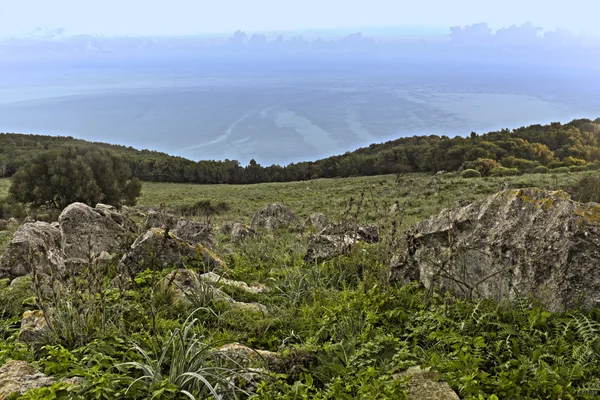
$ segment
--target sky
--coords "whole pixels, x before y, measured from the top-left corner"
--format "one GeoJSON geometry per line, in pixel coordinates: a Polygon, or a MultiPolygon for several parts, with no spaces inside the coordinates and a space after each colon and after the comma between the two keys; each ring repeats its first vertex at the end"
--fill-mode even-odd
{"type": "Polygon", "coordinates": [[[249,31],[293,31],[309,29],[348,29],[364,27],[406,26],[446,27],[486,22],[494,29],[529,21],[548,30],[559,28],[570,29],[573,33],[600,36],[600,25],[597,21],[600,14],[600,0],[592,0],[365,0],[117,0],[0,0],[0,36],[21,35],[39,28],[64,28],[71,34],[138,35],[186,35],[212,33],[230,33],[238,29],[249,31]]]}

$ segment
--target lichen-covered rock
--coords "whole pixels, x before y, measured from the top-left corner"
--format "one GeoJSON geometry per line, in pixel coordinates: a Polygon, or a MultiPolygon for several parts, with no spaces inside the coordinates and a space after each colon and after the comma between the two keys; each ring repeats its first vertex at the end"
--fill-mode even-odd
{"type": "Polygon", "coordinates": [[[73,203],[64,209],[59,217],[60,228],[62,235],[62,247],[66,258],[89,259],[90,255],[99,254],[104,251],[111,254],[122,253],[133,241],[138,227],[128,218],[118,213],[109,206],[102,205],[98,208],[92,208],[82,203],[73,203]]]}
{"type": "Polygon", "coordinates": [[[132,245],[130,250],[120,260],[119,267],[123,268],[131,273],[138,273],[148,268],[156,268],[160,269],[177,266],[187,263],[201,263],[205,269],[210,270],[225,268],[225,263],[209,249],[200,244],[194,246],[171,233],[159,228],[154,228],[149,230],[144,234],[138,237],[132,245]]]}
{"type": "Polygon", "coordinates": [[[12,279],[29,274],[34,268],[37,273],[48,275],[53,274],[61,274],[64,270],[64,265],[63,256],[61,248],[61,231],[45,222],[34,222],[32,223],[25,223],[15,232],[4,253],[0,258],[0,278],[7,278],[12,279]]]}
{"type": "Polygon", "coordinates": [[[249,237],[255,236],[258,233],[254,229],[249,227],[246,225],[240,223],[236,223],[233,227],[231,233],[232,238],[231,239],[233,243],[239,243],[249,237]]]}
{"type": "Polygon", "coordinates": [[[408,398],[411,400],[460,400],[459,396],[454,392],[447,382],[439,381],[437,379],[437,373],[429,368],[422,369],[418,366],[412,367],[396,376],[397,378],[402,377],[409,376],[410,380],[408,386],[408,398]]]}
{"type": "Polygon", "coordinates": [[[179,220],[179,218],[172,214],[162,211],[149,210],[147,214],[145,222],[143,227],[143,231],[147,231],[153,228],[157,228],[166,229],[170,230],[175,228],[179,220]]]}
{"type": "Polygon", "coordinates": [[[4,400],[15,394],[24,394],[27,390],[36,389],[49,386],[54,383],[53,379],[40,372],[36,371],[31,365],[24,361],[10,360],[0,368],[0,400],[4,400]]]}
{"type": "Polygon", "coordinates": [[[249,285],[245,282],[227,279],[222,277],[214,272],[209,272],[200,275],[199,279],[203,281],[208,282],[215,284],[219,284],[234,287],[248,293],[258,294],[267,292],[269,290],[266,286],[258,284],[253,285],[249,285]]]}
{"type": "Polygon", "coordinates": [[[176,224],[173,230],[173,234],[182,239],[194,245],[199,244],[210,247],[213,245],[214,238],[212,232],[212,227],[207,224],[199,222],[186,220],[179,220],[176,224]]]}
{"type": "Polygon", "coordinates": [[[264,229],[270,231],[286,228],[284,229],[299,230],[301,225],[299,220],[288,208],[281,204],[275,203],[267,206],[255,214],[252,221],[251,226],[254,229],[264,229]]]}
{"type": "Polygon", "coordinates": [[[583,204],[572,201],[567,193],[529,188],[502,191],[483,201],[452,210],[444,210],[438,215],[414,226],[406,235],[406,250],[397,256],[392,264],[391,280],[405,282],[418,279],[428,288],[435,287],[447,289],[461,295],[499,300],[512,297],[533,295],[553,312],[579,306],[590,308],[600,305],[600,277],[597,272],[600,261],[600,204],[591,203],[583,204]]]}
{"type": "Polygon", "coordinates": [[[318,231],[322,230],[329,224],[329,220],[327,216],[326,217],[323,213],[317,212],[316,212],[307,217],[305,221],[305,226],[314,228],[318,231]]]}
{"type": "Polygon", "coordinates": [[[34,310],[32,311],[27,311],[23,314],[19,336],[19,340],[28,344],[34,344],[40,341],[47,332],[49,328],[43,310],[34,310]]]}
{"type": "Polygon", "coordinates": [[[277,358],[277,353],[265,350],[256,350],[239,343],[230,343],[217,348],[218,351],[227,355],[228,357],[241,364],[245,364],[252,361],[258,361],[267,363],[275,361],[277,358]]]}
{"type": "Polygon", "coordinates": [[[309,240],[307,251],[305,258],[306,261],[312,261],[323,260],[348,253],[354,244],[358,242],[375,243],[379,241],[378,227],[374,225],[335,224],[331,224],[324,228],[319,234],[311,236],[309,240]]]}

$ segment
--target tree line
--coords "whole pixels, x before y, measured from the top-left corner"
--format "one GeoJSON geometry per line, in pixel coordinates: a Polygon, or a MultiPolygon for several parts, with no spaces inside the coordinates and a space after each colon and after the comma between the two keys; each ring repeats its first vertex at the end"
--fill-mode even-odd
{"type": "Polygon", "coordinates": [[[479,170],[485,177],[503,167],[523,173],[530,172],[540,167],[551,169],[560,167],[581,166],[600,161],[600,118],[595,120],[578,119],[565,124],[532,125],[511,130],[505,129],[480,135],[474,132],[466,137],[452,137],[435,135],[406,137],[362,148],[355,151],[310,162],[293,163],[286,166],[273,165],[263,166],[252,160],[245,167],[235,160],[209,160],[195,161],[158,152],[102,143],[92,143],[70,137],[16,134],[0,134],[0,176],[7,177],[13,175],[33,157],[48,151],[76,146],[81,147],[91,147],[109,151],[124,161],[133,175],[143,181],[212,184],[249,184],[267,182],[287,182],[313,179],[415,172],[455,171],[470,168],[479,170]]]}

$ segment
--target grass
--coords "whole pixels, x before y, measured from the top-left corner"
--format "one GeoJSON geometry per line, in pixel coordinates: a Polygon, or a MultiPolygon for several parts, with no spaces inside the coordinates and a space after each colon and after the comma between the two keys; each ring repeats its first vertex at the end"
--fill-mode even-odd
{"type": "Polygon", "coordinates": [[[287,206],[300,217],[304,218],[314,212],[322,212],[334,219],[339,219],[343,216],[350,198],[358,199],[364,193],[368,210],[366,218],[372,222],[381,222],[388,217],[390,207],[398,201],[406,210],[405,224],[411,224],[447,208],[455,207],[458,200],[473,201],[484,198],[498,191],[503,183],[507,182],[516,187],[524,187],[535,186],[552,190],[568,186],[586,173],[564,173],[555,175],[549,174],[526,175],[509,177],[493,177],[466,179],[451,174],[438,177],[427,174],[405,174],[396,185],[396,175],[327,179],[286,183],[269,183],[250,185],[204,185],[144,182],[138,205],[154,207],[164,204],[171,208],[192,204],[201,199],[211,200],[214,204],[221,201],[227,202],[231,208],[229,212],[214,219],[217,223],[229,220],[239,220],[248,223],[255,212],[269,203],[280,202],[287,206]]]}
{"type": "MultiPolygon", "coordinates": [[[[221,289],[237,301],[262,303],[269,312],[257,313],[206,299],[200,308],[177,300],[161,284],[171,269],[142,271],[130,280],[115,279],[116,268],[92,266],[62,284],[60,296],[37,300],[55,311],[49,314],[54,331],[76,335],[49,335],[43,347],[34,351],[18,341],[18,326],[23,310],[37,307],[26,281],[12,286],[0,281],[0,366],[8,359],[25,359],[56,378],[82,376],[85,382],[74,389],[59,381],[51,387],[31,390],[24,399],[149,398],[174,399],[215,397],[218,387],[236,391],[227,398],[246,398],[246,392],[256,393],[256,399],[404,399],[408,385],[398,374],[414,365],[434,368],[462,398],[471,400],[516,399],[600,399],[600,312],[551,314],[527,298],[505,303],[457,299],[442,293],[431,293],[413,284],[401,287],[388,284],[387,244],[360,245],[348,254],[323,262],[304,262],[308,233],[281,232],[251,238],[234,246],[227,235],[218,234],[214,251],[225,260],[228,269],[218,272],[228,278],[267,286],[265,293],[247,293],[233,287],[221,289]],[[256,358],[237,360],[217,352],[220,344],[238,342],[255,349],[278,352],[276,363],[256,358]],[[73,322],[97,309],[87,328],[73,322]],[[65,304],[76,304],[61,318],[57,317],[65,304]]],[[[535,186],[550,189],[567,187],[587,173],[464,179],[454,175],[407,174],[401,177],[383,176],[238,186],[144,183],[139,205],[155,207],[163,204],[172,209],[204,200],[229,203],[230,211],[215,218],[218,224],[227,220],[249,221],[257,210],[272,202],[283,202],[301,218],[319,210],[335,220],[348,216],[347,201],[365,196],[359,219],[385,225],[391,217],[390,208],[396,203],[406,211],[405,226],[464,201],[478,200],[498,191],[505,182],[515,187],[535,186]]],[[[9,180],[0,180],[0,189],[6,192],[9,180]]]]}

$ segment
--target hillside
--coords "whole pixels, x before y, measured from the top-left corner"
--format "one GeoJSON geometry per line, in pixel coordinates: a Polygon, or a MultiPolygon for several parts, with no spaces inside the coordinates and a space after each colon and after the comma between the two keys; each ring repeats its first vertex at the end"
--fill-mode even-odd
{"type": "Polygon", "coordinates": [[[311,162],[305,162],[283,166],[263,166],[252,161],[245,167],[235,160],[214,161],[206,160],[197,162],[159,152],[102,143],[91,143],[69,137],[58,137],[18,134],[0,134],[0,175],[5,177],[13,175],[20,166],[33,156],[44,151],[69,146],[98,146],[119,154],[125,158],[136,176],[145,181],[213,184],[224,183],[234,184],[299,181],[322,178],[357,176],[368,176],[406,172],[435,172],[441,170],[453,171],[463,168],[478,168],[483,175],[495,174],[500,175],[528,172],[538,167],[558,168],[563,166],[579,168],[591,163],[600,162],[600,118],[593,121],[587,119],[575,120],[567,124],[534,125],[511,130],[507,129],[480,135],[473,133],[467,137],[414,136],[368,146],[355,151],[311,162]]]}
{"type": "MultiPolygon", "coordinates": [[[[335,179],[251,185],[198,185],[145,182],[138,206],[117,211],[80,205],[66,208],[58,228],[39,222],[23,229],[33,241],[38,228],[61,236],[70,247],[62,249],[46,237],[24,252],[18,234],[14,245],[3,251],[19,224],[13,221],[1,237],[0,279],[9,267],[8,279],[0,280],[0,397],[21,390],[24,399],[85,399],[89,398],[226,399],[424,399],[443,394],[447,400],[550,399],[597,399],[600,389],[597,373],[600,363],[600,322],[598,310],[552,311],[533,298],[518,295],[505,301],[466,297],[424,288],[418,283],[403,284],[389,280],[394,255],[402,251],[406,228],[442,211],[494,198],[500,201],[511,196],[520,201],[508,212],[503,206],[491,212],[506,221],[504,213],[519,210],[524,221],[534,214],[540,223],[552,212],[561,217],[565,205],[583,208],[557,192],[543,191],[570,187],[593,172],[561,173],[465,179],[455,174],[432,175],[423,173],[335,179]],[[114,231],[127,243],[125,256],[80,263],[73,258],[66,266],[68,275],[51,275],[59,291],[53,296],[44,295],[44,275],[14,277],[21,262],[31,265],[51,259],[37,256],[46,249],[54,258],[63,251],[85,253],[86,232],[99,232],[97,246],[113,246],[106,239],[114,231]],[[377,236],[371,241],[361,241],[326,259],[310,259],[308,250],[316,237],[329,241],[327,234],[320,234],[315,212],[322,212],[338,227],[328,235],[378,224],[377,236]],[[223,212],[208,222],[204,215],[182,216],[180,211],[203,200],[228,203],[223,212]],[[188,228],[203,227],[211,221],[210,233],[195,248],[179,237],[188,228]],[[274,202],[286,204],[285,224],[274,230],[268,223],[283,217],[264,206],[274,202]],[[506,191],[504,196],[493,195],[502,187],[538,189],[506,191]],[[123,238],[115,221],[134,230],[123,238]],[[165,227],[172,218],[180,219],[170,235],[165,227]],[[542,203],[524,194],[543,193],[542,203]],[[173,257],[185,250],[192,259],[173,257]],[[245,223],[228,230],[231,220],[245,223]]],[[[529,239],[527,245],[543,244],[554,235],[529,239]]],[[[6,192],[9,180],[0,178],[0,197],[6,192]]],[[[455,225],[457,230],[468,230],[471,223],[455,225]]],[[[519,224],[523,230],[535,228],[537,224],[519,224]]],[[[578,230],[582,220],[567,225],[578,230]]],[[[435,233],[434,240],[452,237],[435,233]]],[[[576,252],[586,251],[586,247],[574,246],[576,252]]]]}

